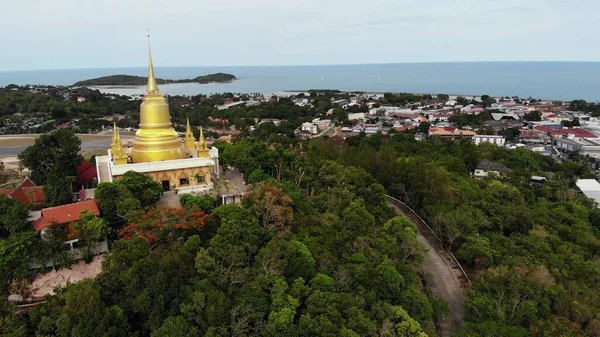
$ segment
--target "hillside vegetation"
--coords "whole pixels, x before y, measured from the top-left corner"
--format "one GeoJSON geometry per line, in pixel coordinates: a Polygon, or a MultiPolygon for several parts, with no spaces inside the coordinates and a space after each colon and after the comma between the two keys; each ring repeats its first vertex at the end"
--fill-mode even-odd
{"type": "MultiPolygon", "coordinates": [[[[80,81],[75,83],[74,86],[87,86],[110,85],[137,86],[146,85],[149,78],[139,76],[127,75],[119,74],[121,75],[113,75],[80,81]]],[[[215,73],[196,77],[192,79],[171,80],[161,79],[157,79],[157,84],[176,83],[198,83],[202,84],[213,83],[221,83],[228,82],[238,79],[234,75],[223,73],[215,73]]]]}

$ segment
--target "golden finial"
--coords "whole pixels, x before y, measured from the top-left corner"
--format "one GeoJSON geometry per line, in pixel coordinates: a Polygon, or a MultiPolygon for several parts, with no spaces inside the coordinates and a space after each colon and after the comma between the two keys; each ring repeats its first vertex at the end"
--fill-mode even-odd
{"type": "Polygon", "coordinates": [[[120,141],[119,136],[117,129],[116,122],[114,122],[113,125],[113,147],[120,141]]]}
{"type": "Polygon", "coordinates": [[[113,140],[111,145],[113,161],[115,165],[121,165],[127,163],[127,157],[124,150],[123,146],[120,140],[120,135],[115,121],[113,124],[113,140]]]}
{"type": "Polygon", "coordinates": [[[199,148],[204,149],[206,149],[206,144],[205,139],[203,134],[203,130],[201,126],[200,128],[199,143],[199,148]]]}
{"type": "Polygon", "coordinates": [[[154,71],[152,58],[150,42],[150,35],[148,31],[147,36],[148,42],[149,64],[149,71],[147,89],[147,93],[150,94],[154,94],[158,93],[158,89],[154,71]]]}
{"type": "Polygon", "coordinates": [[[197,153],[198,151],[198,157],[208,157],[210,156],[208,147],[205,140],[202,127],[200,127],[200,133],[199,137],[198,148],[197,153]]]}
{"type": "Polygon", "coordinates": [[[194,136],[193,135],[190,125],[189,120],[189,118],[187,118],[186,135],[186,137],[189,137],[190,135],[194,136]]]}
{"type": "Polygon", "coordinates": [[[190,150],[191,151],[195,150],[195,139],[189,123],[189,119],[188,117],[187,122],[185,137],[185,144],[186,150],[190,150]]]}

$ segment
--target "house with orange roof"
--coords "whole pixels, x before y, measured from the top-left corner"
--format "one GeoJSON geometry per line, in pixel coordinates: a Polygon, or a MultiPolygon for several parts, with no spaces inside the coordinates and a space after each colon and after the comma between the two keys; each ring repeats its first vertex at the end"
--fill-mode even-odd
{"type": "MultiPolygon", "coordinates": [[[[54,226],[59,226],[63,231],[65,236],[65,240],[64,244],[68,246],[68,250],[73,252],[75,258],[81,258],[81,253],[78,249],[79,247],[78,243],[79,239],[75,234],[73,229],[72,224],[80,219],[82,213],[86,211],[96,215],[100,214],[99,208],[95,199],[90,199],[60,206],[41,209],[40,218],[33,221],[33,226],[36,232],[40,233],[43,237],[47,229],[54,226]]],[[[108,244],[106,240],[97,244],[91,251],[95,254],[99,254],[108,251],[108,244]]]]}
{"type": "Polygon", "coordinates": [[[37,208],[45,204],[45,200],[43,190],[43,186],[38,186],[27,176],[18,186],[13,189],[8,189],[0,190],[0,195],[6,195],[10,198],[17,200],[21,202],[30,208],[37,208]]]}
{"type": "Polygon", "coordinates": [[[445,126],[443,127],[431,127],[429,130],[429,136],[437,136],[443,138],[455,140],[454,139],[471,139],[478,134],[474,131],[466,130],[462,130],[452,126],[445,126]]]}

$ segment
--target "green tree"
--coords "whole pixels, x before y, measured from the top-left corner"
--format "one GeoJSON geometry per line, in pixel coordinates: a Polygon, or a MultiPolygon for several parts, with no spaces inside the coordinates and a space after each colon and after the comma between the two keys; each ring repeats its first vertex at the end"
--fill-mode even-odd
{"type": "Polygon", "coordinates": [[[539,111],[532,111],[523,115],[523,119],[527,121],[541,121],[542,115],[543,114],[539,111]]]}
{"type": "Polygon", "coordinates": [[[27,231],[31,231],[33,228],[28,219],[29,217],[29,212],[27,208],[24,204],[5,195],[0,195],[0,239],[5,238],[12,234],[27,231]]]}
{"type": "Polygon", "coordinates": [[[141,207],[145,208],[154,204],[159,201],[163,193],[163,189],[160,183],[156,182],[148,175],[133,171],[128,171],[116,181],[118,184],[126,187],[131,193],[135,197],[140,201],[141,207]]]}
{"type": "Polygon", "coordinates": [[[17,314],[16,309],[12,304],[3,298],[0,301],[0,335],[10,337],[24,337],[29,336],[28,332],[27,323],[26,319],[21,315],[17,314]]]}
{"type": "Polygon", "coordinates": [[[43,234],[41,234],[42,242],[40,246],[41,251],[37,260],[39,264],[44,266],[49,265],[53,267],[66,267],[71,265],[74,257],[71,251],[65,249],[65,241],[70,240],[65,234],[65,228],[58,225],[51,225],[44,230],[43,234]]]}
{"type": "Polygon", "coordinates": [[[203,195],[199,196],[188,194],[182,194],[179,198],[182,205],[185,209],[190,210],[197,209],[195,210],[200,210],[206,213],[211,213],[216,206],[216,199],[209,195],[203,195]]]}
{"type": "Polygon", "coordinates": [[[44,193],[44,197],[48,206],[56,206],[68,204],[74,202],[72,187],[75,177],[57,175],[59,174],[57,172],[53,172],[48,174],[46,182],[43,188],[44,193]]]}
{"type": "Polygon", "coordinates": [[[162,326],[151,334],[151,337],[200,337],[201,335],[197,328],[192,325],[186,320],[180,316],[176,316],[174,317],[170,317],[165,320],[162,326]]]}
{"type": "Polygon", "coordinates": [[[119,225],[127,222],[131,222],[140,217],[142,212],[141,207],[141,202],[130,192],[128,188],[116,182],[99,184],[95,192],[95,199],[97,200],[101,213],[102,217],[106,219],[115,228],[119,228],[119,225]]]}
{"type": "Polygon", "coordinates": [[[83,251],[84,258],[89,259],[93,253],[92,248],[98,243],[107,239],[109,233],[109,229],[107,221],[90,212],[85,211],[80,215],[80,219],[72,224],[75,236],[79,239],[80,246],[83,251]]]}
{"type": "Polygon", "coordinates": [[[4,293],[5,288],[9,281],[15,277],[25,277],[29,270],[29,263],[36,257],[39,245],[38,234],[32,231],[15,233],[4,239],[0,239],[0,281],[2,285],[0,289],[0,293],[4,293]]]}
{"type": "Polygon", "coordinates": [[[69,285],[66,289],[61,291],[36,308],[32,314],[32,321],[37,324],[36,335],[41,336],[55,335],[62,336],[127,336],[129,325],[123,309],[117,306],[107,307],[104,303],[98,286],[94,281],[88,280],[69,285]]]}
{"type": "Polygon", "coordinates": [[[37,138],[32,146],[28,147],[18,156],[22,166],[30,170],[33,181],[39,185],[45,185],[50,175],[53,174],[58,177],[77,177],[77,166],[81,164],[83,158],[79,153],[81,144],[81,140],[70,130],[66,129],[60,129],[48,134],[44,134],[37,138]]]}
{"type": "Polygon", "coordinates": [[[421,122],[418,128],[419,132],[423,133],[428,134],[429,130],[429,129],[431,125],[429,122],[421,122]]]}

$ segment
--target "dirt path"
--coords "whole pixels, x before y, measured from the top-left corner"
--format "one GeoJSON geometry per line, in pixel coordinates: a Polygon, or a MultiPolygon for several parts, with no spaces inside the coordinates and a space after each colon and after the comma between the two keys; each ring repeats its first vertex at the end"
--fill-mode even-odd
{"type": "Polygon", "coordinates": [[[423,260],[422,268],[429,286],[434,296],[441,298],[447,302],[451,310],[450,314],[440,319],[439,324],[439,336],[444,337],[450,337],[456,331],[462,328],[466,312],[463,301],[463,292],[466,287],[466,281],[456,266],[451,268],[452,264],[434,248],[423,234],[423,225],[418,218],[413,215],[401,205],[388,198],[388,205],[396,210],[398,214],[413,222],[419,229],[417,240],[426,248],[427,252],[423,260]]]}

